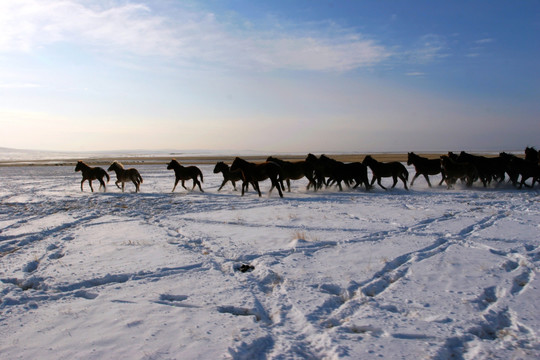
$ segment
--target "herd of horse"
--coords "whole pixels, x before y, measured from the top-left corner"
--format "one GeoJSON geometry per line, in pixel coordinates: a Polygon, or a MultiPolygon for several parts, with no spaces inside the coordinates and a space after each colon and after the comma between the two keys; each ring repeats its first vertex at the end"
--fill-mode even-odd
{"type": "MultiPolygon", "coordinates": [[[[243,196],[250,186],[261,196],[259,182],[269,179],[271,183],[270,194],[275,187],[282,198],[286,183],[290,193],[290,180],[308,179],[307,189],[316,191],[324,187],[337,186],[341,192],[343,185],[354,188],[362,186],[367,190],[371,189],[375,182],[383,189],[387,189],[381,182],[382,178],[392,178],[394,188],[400,179],[407,191],[409,174],[407,169],[400,161],[381,162],[368,155],[360,162],[345,163],[331,158],[323,154],[318,157],[309,153],[303,161],[287,161],[271,156],[267,158],[265,162],[255,163],[236,157],[230,166],[221,161],[216,164],[213,171],[215,174],[222,173],[223,179],[219,191],[230,181],[235,191],[237,181],[242,183],[241,192],[243,196]],[[372,180],[368,180],[368,167],[372,172],[372,180]]],[[[429,176],[440,175],[439,187],[445,181],[448,189],[452,188],[458,180],[469,186],[479,180],[485,188],[493,182],[500,184],[507,179],[517,188],[534,187],[536,182],[540,183],[540,152],[532,147],[526,147],[524,157],[502,152],[496,157],[488,157],[470,154],[462,151],[459,155],[451,152],[435,160],[420,156],[412,152],[408,153],[407,165],[413,165],[416,172],[410,183],[410,187],[421,174],[430,188],[432,186],[429,176]],[[526,183],[527,179],[532,179],[532,185],[526,183]]],[[[81,192],[85,181],[89,182],[90,189],[93,193],[92,180],[100,181],[100,189],[106,190],[106,184],[110,179],[108,172],[115,171],[117,178],[115,185],[124,192],[125,182],[132,182],[135,186],[135,192],[139,191],[143,180],[138,170],[134,168],[125,169],[122,164],[116,161],[112,163],[106,171],[102,168],[90,166],[79,160],[74,170],[82,172],[81,192]]],[[[179,182],[186,191],[185,181],[191,180],[193,184],[192,191],[197,186],[202,193],[203,173],[197,166],[182,166],[177,160],[173,159],[167,166],[167,170],[174,170],[175,180],[172,192],[174,192],[179,182]]]]}

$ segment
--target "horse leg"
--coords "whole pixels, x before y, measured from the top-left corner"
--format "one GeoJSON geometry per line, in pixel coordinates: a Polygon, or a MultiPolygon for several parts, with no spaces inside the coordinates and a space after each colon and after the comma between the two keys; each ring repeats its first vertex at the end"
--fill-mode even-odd
{"type": "Polygon", "coordinates": [[[88,179],[89,185],[91,189],[92,192],[94,192],[92,185],[92,180],[90,179],[88,179]]]}
{"type": "Polygon", "coordinates": [[[182,179],[181,182],[182,180],[181,184],[184,189],[188,190],[185,185],[185,180],[182,179]]]}
{"type": "Polygon", "coordinates": [[[125,182],[122,182],[122,187],[121,185],[122,192],[124,192],[125,184],[125,182]]]}
{"type": "MultiPolygon", "coordinates": [[[[376,178],[378,185],[385,190],[387,190],[387,188],[382,185],[381,180],[383,178],[379,177],[377,178],[376,178]]],[[[373,185],[373,180],[372,183],[373,185]]]]}
{"type": "Polygon", "coordinates": [[[83,184],[85,180],[84,178],[81,182],[81,191],[83,191],[83,184]]]}
{"type": "MultiPolygon", "coordinates": [[[[423,175],[425,178],[427,182],[429,187],[433,187],[432,186],[430,182],[429,178],[427,174],[423,174],[423,175]]],[[[410,185],[411,185],[412,188],[412,181],[410,185]]]]}
{"type": "Polygon", "coordinates": [[[100,190],[103,185],[104,191],[105,193],[106,191],[106,185],[103,179],[101,178],[102,179],[98,179],[100,183],[100,190]]]}
{"type": "MultiPolygon", "coordinates": [[[[406,178],[402,175],[399,176],[402,181],[404,185],[404,187],[407,191],[408,190],[407,183],[407,182],[406,178]]],[[[429,180],[428,178],[428,182],[429,184],[429,180]]]]}
{"type": "Polygon", "coordinates": [[[395,175],[392,176],[393,180],[393,184],[391,188],[394,188],[397,183],[398,179],[397,181],[397,176],[395,175]]]}
{"type": "Polygon", "coordinates": [[[132,179],[133,184],[134,183],[136,191],[135,189],[136,194],[139,190],[139,183],[135,180],[137,179],[132,179]]]}
{"type": "MultiPolygon", "coordinates": [[[[222,184],[221,185],[218,189],[217,191],[220,191],[226,183],[227,181],[228,180],[223,180],[222,184]]],[[[233,184],[234,186],[234,181],[233,184]]]]}
{"type": "Polygon", "coordinates": [[[411,184],[411,188],[412,187],[415,180],[420,174],[419,172],[416,172],[415,176],[412,178],[411,182],[410,186],[411,184]]]}
{"type": "Polygon", "coordinates": [[[117,180],[115,183],[118,188],[121,189],[123,188],[119,186],[120,180],[117,180]]]}
{"type": "Polygon", "coordinates": [[[372,187],[373,185],[377,179],[376,175],[374,173],[370,184],[372,187]]]}
{"type": "Polygon", "coordinates": [[[252,184],[255,189],[258,193],[259,197],[263,196],[262,195],[260,190],[259,183],[257,182],[253,182],[252,184]]]}
{"type": "MultiPolygon", "coordinates": [[[[283,197],[283,193],[278,180],[277,177],[272,179],[271,180],[274,185],[275,185],[278,190],[279,195],[282,199],[283,197]]],[[[290,183],[289,179],[287,179],[288,184],[290,183]]],[[[289,187],[289,193],[290,191],[290,185],[289,187]]]]}
{"type": "Polygon", "coordinates": [[[316,183],[312,176],[306,175],[306,177],[308,180],[309,181],[307,186],[306,190],[309,190],[310,186],[313,186],[315,192],[316,190],[317,192],[316,183]]]}
{"type": "Polygon", "coordinates": [[[175,182],[173,187],[172,192],[174,192],[177,185],[180,179],[176,178],[178,179],[175,179],[175,182]]]}
{"type": "Polygon", "coordinates": [[[195,178],[194,183],[193,189],[195,186],[195,184],[197,184],[201,192],[204,192],[201,186],[201,183],[196,179],[198,178],[195,178]]]}

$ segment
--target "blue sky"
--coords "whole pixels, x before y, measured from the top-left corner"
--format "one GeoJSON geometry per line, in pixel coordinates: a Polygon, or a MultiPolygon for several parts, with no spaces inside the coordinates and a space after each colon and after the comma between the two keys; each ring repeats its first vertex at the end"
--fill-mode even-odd
{"type": "Polygon", "coordinates": [[[0,13],[0,147],[65,151],[195,149],[274,152],[512,150],[540,144],[540,1],[275,1],[71,0],[1,0],[0,13]]]}

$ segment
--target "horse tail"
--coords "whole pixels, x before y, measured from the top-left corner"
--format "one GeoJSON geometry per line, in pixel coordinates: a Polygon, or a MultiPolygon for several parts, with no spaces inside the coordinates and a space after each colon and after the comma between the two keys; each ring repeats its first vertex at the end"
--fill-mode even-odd
{"type": "Polygon", "coordinates": [[[199,169],[197,169],[202,183],[203,181],[204,183],[203,178],[203,174],[201,170],[199,169]]]}
{"type": "Polygon", "coordinates": [[[143,179],[139,172],[138,171],[136,175],[138,180],[140,183],[143,183],[143,179]]]}
{"type": "Polygon", "coordinates": [[[107,180],[108,183],[110,179],[110,178],[109,174],[105,171],[103,171],[104,174],[107,180]]]}

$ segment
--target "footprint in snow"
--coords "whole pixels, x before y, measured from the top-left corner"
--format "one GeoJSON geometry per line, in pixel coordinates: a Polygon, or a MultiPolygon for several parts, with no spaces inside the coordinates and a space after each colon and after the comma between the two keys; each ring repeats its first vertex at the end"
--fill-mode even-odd
{"type": "Polygon", "coordinates": [[[38,260],[35,260],[31,261],[24,266],[22,270],[25,272],[29,273],[33,272],[38,269],[39,262],[38,260]]]}
{"type": "Polygon", "coordinates": [[[200,306],[198,306],[185,303],[183,302],[189,297],[185,295],[162,294],[161,294],[159,298],[160,299],[154,302],[158,304],[171,306],[178,307],[194,308],[200,306]]]}
{"type": "Polygon", "coordinates": [[[61,251],[57,251],[59,252],[56,252],[52,254],[50,254],[48,258],[54,260],[59,259],[65,256],[64,255],[61,251]]]}
{"type": "Polygon", "coordinates": [[[73,295],[76,297],[84,298],[85,299],[92,300],[98,297],[98,294],[89,292],[84,290],[79,290],[73,295]]]}

